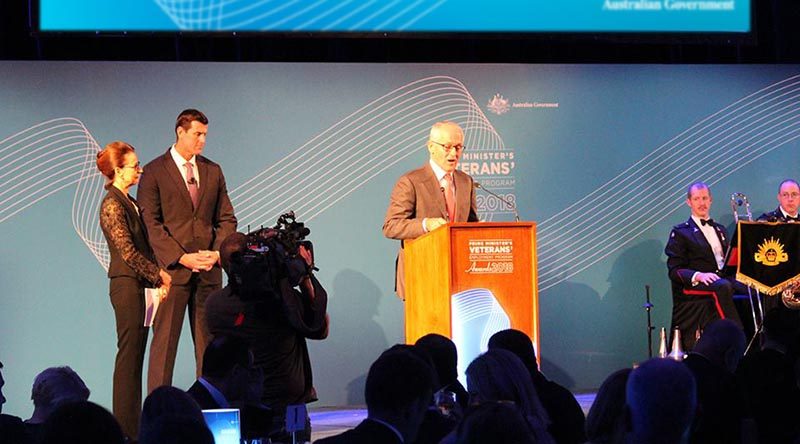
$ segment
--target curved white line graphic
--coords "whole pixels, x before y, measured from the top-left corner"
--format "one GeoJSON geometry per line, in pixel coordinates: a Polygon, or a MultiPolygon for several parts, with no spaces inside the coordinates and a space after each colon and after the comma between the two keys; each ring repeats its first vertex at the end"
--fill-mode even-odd
{"type": "Polygon", "coordinates": [[[230,191],[241,226],[271,225],[282,212],[292,209],[305,220],[311,220],[340,200],[355,192],[371,179],[412,154],[418,154],[424,149],[431,123],[438,120],[451,120],[461,125],[465,131],[465,145],[480,150],[504,150],[504,143],[462,83],[451,77],[437,76],[418,80],[391,91],[358,109],[240,186],[230,191]]]}
{"type": "Polygon", "coordinates": [[[575,203],[538,224],[539,290],[544,291],[607,257],[660,221],[683,204],[685,188],[691,181],[702,180],[713,185],[768,153],[800,137],[800,76],[792,76],[746,96],[702,120],[665,143],[575,203]],[[574,221],[564,225],[563,220],[574,221]]]}
{"type": "Polygon", "coordinates": [[[270,0],[154,0],[157,6],[182,30],[224,31],[229,30],[272,30],[277,29],[295,31],[335,30],[350,31],[383,31],[388,30],[403,31],[441,6],[446,0],[437,0],[433,2],[418,0],[409,1],[391,0],[380,2],[368,0],[359,5],[351,6],[351,10],[343,14],[333,14],[353,1],[351,0],[315,0],[311,1],[291,0],[282,1],[270,0]]]}
{"type": "MultiPolygon", "coordinates": [[[[793,76],[750,94],[711,115],[669,140],[580,200],[538,223],[539,286],[543,292],[614,253],[682,205],[685,185],[697,179],[714,184],[774,150],[800,137],[800,76],[793,76]]],[[[241,226],[272,225],[279,214],[293,208],[301,219],[309,222],[389,168],[423,149],[431,122],[446,119],[459,123],[465,130],[465,145],[475,150],[504,151],[504,143],[464,85],[453,77],[435,76],[412,81],[364,105],[230,192],[241,226]]],[[[0,140],[0,223],[64,188],[77,185],[71,217],[74,229],[103,267],[108,266],[108,252],[96,219],[105,181],[93,164],[100,147],[80,120],[71,117],[46,121],[0,140]]]]}

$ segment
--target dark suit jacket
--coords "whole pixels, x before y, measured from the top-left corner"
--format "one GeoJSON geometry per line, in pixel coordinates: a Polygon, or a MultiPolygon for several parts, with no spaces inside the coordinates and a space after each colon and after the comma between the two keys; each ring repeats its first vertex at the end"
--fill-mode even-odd
{"type": "Polygon", "coordinates": [[[264,371],[262,402],[273,409],[283,411],[286,405],[311,402],[317,399],[313,383],[313,377],[306,339],[324,339],[328,335],[327,311],[327,293],[316,278],[312,276],[315,296],[312,301],[303,286],[300,292],[289,287],[285,279],[281,280],[281,297],[280,302],[267,295],[251,300],[243,300],[235,291],[230,283],[225,287],[212,293],[206,303],[206,321],[212,336],[227,335],[242,338],[250,344],[254,357],[254,364],[264,371]]]}
{"type": "Polygon", "coordinates": [[[356,427],[341,434],[315,441],[316,444],[401,444],[401,441],[393,431],[382,424],[369,419],[365,419],[356,427]]]}
{"type": "Polygon", "coordinates": [[[34,437],[30,435],[25,425],[20,418],[4,414],[0,414],[0,444],[26,444],[34,442],[34,437]]]}
{"type": "Polygon", "coordinates": [[[186,392],[197,402],[201,409],[217,409],[222,408],[214,399],[206,387],[200,381],[195,381],[193,385],[186,392]]]}
{"type": "Polygon", "coordinates": [[[690,353],[688,357],[683,361],[692,373],[696,381],[697,397],[697,414],[691,428],[690,443],[712,444],[716,443],[733,444],[741,442],[741,428],[742,416],[745,412],[745,406],[735,376],[700,355],[690,353]]]}
{"type": "Polygon", "coordinates": [[[532,374],[533,384],[543,406],[550,417],[551,423],[548,430],[558,444],[582,443],[586,442],[585,425],[586,416],[572,393],[564,387],[546,378],[542,373],[537,371],[532,374]]]}
{"type": "MultiPolygon", "coordinates": [[[[672,282],[673,295],[682,295],[683,288],[691,288],[691,280],[694,272],[718,272],[718,266],[710,245],[700,229],[690,217],[689,220],[673,227],[671,234],[665,249],[665,253],[668,257],[667,264],[670,278],[672,282]]],[[[727,251],[729,240],[725,229],[722,225],[715,222],[714,227],[720,240],[723,251],[727,251]]]]}
{"type": "Polygon", "coordinates": [[[100,219],[101,227],[109,248],[110,258],[108,273],[109,278],[124,276],[143,280],[154,286],[158,284],[160,280],[158,268],[155,264],[155,258],[149,242],[144,222],[131,201],[122,191],[109,184],[106,188],[108,192],[101,204],[101,214],[100,219]],[[115,210],[120,207],[123,209],[122,214],[115,210]]]}
{"type": "MultiPolygon", "coordinates": [[[[391,194],[389,206],[386,213],[383,226],[383,233],[388,238],[401,240],[401,248],[398,255],[396,273],[396,289],[399,296],[404,299],[403,272],[404,274],[402,243],[404,239],[414,239],[426,233],[421,225],[424,218],[447,218],[446,202],[440,185],[429,163],[421,168],[406,173],[398,180],[391,194]]],[[[476,199],[473,178],[457,169],[454,173],[454,179],[456,190],[456,222],[469,222],[478,221],[476,199]]]]}
{"type": "Polygon", "coordinates": [[[786,218],[780,208],[780,206],[773,211],[765,213],[758,217],[757,221],[781,222],[789,222],[790,220],[786,218]]]}
{"type": "MultiPolygon", "coordinates": [[[[194,208],[187,188],[179,170],[169,151],[145,165],[138,192],[138,200],[141,205],[151,244],[161,266],[169,271],[173,278],[173,285],[182,285],[188,283],[192,271],[177,263],[184,253],[192,253],[201,250],[218,250],[221,243],[228,235],[236,231],[237,223],[227,191],[225,180],[220,166],[202,156],[195,156],[199,175],[199,198],[198,207],[194,208]]],[[[216,265],[212,270],[200,273],[202,283],[217,285],[221,283],[221,269],[216,265]]]]}

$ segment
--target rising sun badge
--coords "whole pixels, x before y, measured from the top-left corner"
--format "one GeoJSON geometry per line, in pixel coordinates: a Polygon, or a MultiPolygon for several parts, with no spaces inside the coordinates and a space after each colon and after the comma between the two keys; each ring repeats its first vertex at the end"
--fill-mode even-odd
{"type": "Polygon", "coordinates": [[[766,266],[775,266],[788,261],[788,254],[783,249],[783,245],[772,237],[768,240],[765,239],[763,243],[758,246],[759,247],[758,252],[755,253],[754,257],[756,262],[759,262],[766,266]]]}

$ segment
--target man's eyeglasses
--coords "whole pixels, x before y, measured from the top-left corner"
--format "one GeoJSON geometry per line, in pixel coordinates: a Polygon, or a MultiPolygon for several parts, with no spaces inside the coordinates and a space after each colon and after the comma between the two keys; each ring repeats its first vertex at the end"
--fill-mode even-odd
{"type": "Polygon", "coordinates": [[[788,193],[781,193],[781,196],[784,198],[796,198],[800,197],[800,193],[794,192],[790,193],[786,192],[788,193]]]}
{"type": "Polygon", "coordinates": [[[456,152],[461,152],[465,149],[464,145],[460,144],[454,145],[447,145],[431,140],[431,142],[442,147],[445,151],[445,152],[449,152],[455,148],[456,152]]]}

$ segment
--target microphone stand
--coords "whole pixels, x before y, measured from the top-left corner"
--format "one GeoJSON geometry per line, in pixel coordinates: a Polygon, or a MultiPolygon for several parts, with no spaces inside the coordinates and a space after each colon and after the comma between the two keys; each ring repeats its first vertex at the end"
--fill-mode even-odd
{"type": "Polygon", "coordinates": [[[476,189],[480,189],[495,197],[508,206],[514,213],[516,222],[520,222],[520,218],[515,204],[503,197],[482,186],[479,182],[476,181],[472,183],[476,189]]]}
{"type": "Polygon", "coordinates": [[[650,301],[650,286],[645,284],[646,296],[646,304],[642,307],[646,309],[647,317],[647,327],[648,349],[648,357],[651,358],[653,357],[652,348],[652,332],[654,329],[651,318],[651,310],[654,306],[650,301]]]}

